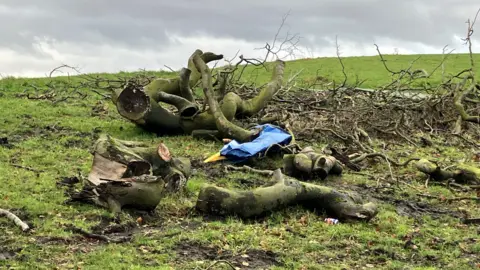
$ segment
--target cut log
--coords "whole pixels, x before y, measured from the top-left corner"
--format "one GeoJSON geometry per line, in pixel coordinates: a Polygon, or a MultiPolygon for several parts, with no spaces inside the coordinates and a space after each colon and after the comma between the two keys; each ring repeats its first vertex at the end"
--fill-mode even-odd
{"type": "Polygon", "coordinates": [[[440,168],[439,166],[432,162],[426,159],[421,159],[417,161],[416,166],[417,170],[429,176],[432,180],[437,181],[444,181],[450,179],[454,179],[456,183],[469,184],[477,184],[480,180],[480,169],[469,166],[463,165],[458,165],[456,170],[452,171],[448,171],[440,168]]]}
{"type": "Polygon", "coordinates": [[[161,143],[157,146],[149,146],[143,143],[117,139],[103,133],[97,140],[94,146],[92,168],[82,190],[71,194],[71,202],[77,201],[90,203],[110,209],[114,213],[120,212],[124,206],[144,210],[154,210],[166,192],[176,192],[183,189],[191,173],[191,165],[189,159],[172,157],[167,147],[161,143]]]}
{"type": "Polygon", "coordinates": [[[354,220],[363,220],[368,221],[377,215],[378,211],[376,204],[370,202],[363,204],[348,194],[339,192],[331,188],[323,186],[311,184],[299,181],[282,174],[280,169],[276,169],[273,174],[272,180],[277,183],[269,186],[257,188],[250,191],[235,191],[209,184],[202,187],[200,191],[196,205],[196,209],[202,212],[219,215],[234,215],[243,218],[249,218],[261,216],[276,210],[297,204],[318,211],[325,211],[327,215],[343,221],[354,220]]]}
{"type": "Polygon", "coordinates": [[[323,180],[329,175],[340,175],[343,171],[343,167],[340,162],[336,160],[334,156],[328,156],[315,152],[312,147],[305,147],[302,151],[297,154],[288,154],[283,156],[283,167],[285,174],[289,176],[310,179],[315,178],[319,178],[323,180]]]}

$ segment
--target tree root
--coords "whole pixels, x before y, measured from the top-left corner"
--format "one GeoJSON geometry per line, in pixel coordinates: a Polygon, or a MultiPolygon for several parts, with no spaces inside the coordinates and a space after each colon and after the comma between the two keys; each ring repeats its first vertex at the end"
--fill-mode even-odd
{"type": "Polygon", "coordinates": [[[4,216],[8,219],[12,221],[18,226],[22,229],[23,233],[31,229],[30,228],[29,225],[24,222],[14,214],[7,210],[3,209],[0,208],[0,216],[4,216]]]}
{"type": "Polygon", "coordinates": [[[352,196],[339,192],[331,188],[302,182],[283,175],[280,169],[275,170],[272,179],[277,183],[266,187],[262,187],[249,191],[235,191],[212,185],[204,185],[200,191],[196,205],[198,211],[214,214],[225,215],[237,215],[242,218],[249,218],[262,215],[274,210],[297,204],[319,211],[323,210],[330,216],[344,221],[351,220],[363,220],[367,221],[375,217],[378,212],[377,206],[373,203],[359,204],[358,200],[352,196]]]}

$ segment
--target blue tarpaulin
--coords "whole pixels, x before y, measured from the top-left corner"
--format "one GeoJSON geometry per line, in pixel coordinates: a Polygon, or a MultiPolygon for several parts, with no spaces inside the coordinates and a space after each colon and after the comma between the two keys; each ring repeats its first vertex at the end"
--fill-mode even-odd
{"type": "Polygon", "coordinates": [[[226,157],[229,161],[238,162],[244,161],[254,156],[267,150],[271,146],[275,144],[284,145],[289,144],[292,139],[292,137],[289,133],[278,127],[268,124],[256,126],[255,128],[261,128],[262,130],[257,138],[250,142],[242,143],[238,143],[237,141],[233,140],[222,148],[220,152],[221,155],[226,157]]]}

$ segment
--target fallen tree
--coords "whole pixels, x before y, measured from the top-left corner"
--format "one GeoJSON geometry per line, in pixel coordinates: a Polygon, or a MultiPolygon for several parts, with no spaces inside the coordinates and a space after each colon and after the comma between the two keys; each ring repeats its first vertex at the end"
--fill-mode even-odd
{"type": "Polygon", "coordinates": [[[114,213],[120,212],[123,207],[132,207],[137,209],[153,211],[167,192],[177,192],[184,188],[191,173],[191,165],[189,159],[172,157],[167,147],[162,143],[153,147],[140,142],[122,140],[106,135],[101,135],[94,145],[92,168],[81,191],[72,193],[70,201],[78,201],[90,203],[109,209],[114,213]]]}
{"type": "Polygon", "coordinates": [[[168,135],[191,134],[195,136],[205,137],[205,133],[219,138],[226,137],[240,141],[250,141],[257,133],[253,131],[246,130],[232,123],[235,117],[248,117],[256,114],[265,107],[282,85],[285,62],[277,60],[274,67],[271,80],[255,97],[245,100],[233,92],[225,93],[224,89],[225,79],[223,75],[219,76],[222,81],[217,92],[213,91],[212,75],[210,70],[206,64],[211,61],[222,59],[223,55],[218,55],[208,52],[204,53],[200,50],[196,50],[188,60],[188,68],[182,68],[177,79],[158,79],[145,86],[130,82],[122,89],[117,89],[112,95],[112,101],[116,106],[120,115],[146,130],[161,135],[168,135]],[[209,109],[205,111],[200,110],[193,97],[192,89],[200,79],[205,98],[204,106],[208,105],[209,109]],[[161,102],[173,105],[177,109],[178,113],[173,113],[161,106],[161,102]]]}
{"type": "Polygon", "coordinates": [[[276,169],[273,173],[272,179],[275,183],[268,186],[260,187],[250,191],[235,191],[209,184],[202,187],[200,191],[196,205],[197,210],[203,212],[220,215],[236,215],[242,218],[249,218],[263,215],[268,212],[289,206],[298,204],[317,211],[324,211],[329,215],[343,221],[363,220],[367,221],[375,217],[378,212],[377,206],[371,202],[361,204],[357,198],[348,194],[339,192],[332,188],[303,182],[294,179],[283,175],[280,169],[276,169]]]}

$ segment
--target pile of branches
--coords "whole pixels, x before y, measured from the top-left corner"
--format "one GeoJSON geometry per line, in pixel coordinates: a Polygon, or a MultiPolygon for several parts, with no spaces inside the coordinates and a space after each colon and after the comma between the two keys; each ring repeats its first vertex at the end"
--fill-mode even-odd
{"type": "MultiPolygon", "coordinates": [[[[468,33],[464,40],[469,49],[470,66],[453,75],[445,75],[444,62],[453,50],[447,53],[445,46],[442,61],[429,73],[422,69],[413,69],[413,64],[421,58],[416,59],[405,69],[395,71],[390,68],[376,44],[378,54],[385,68],[392,75],[392,81],[378,89],[360,88],[362,81],[347,86],[348,77],[337,47],[337,56],[342,68],[344,79],[340,85],[335,87],[316,89],[316,85],[325,85],[325,77],[318,76],[314,83],[306,87],[295,87],[295,78],[298,73],[288,80],[286,85],[275,95],[268,106],[261,111],[262,118],[258,117],[247,121],[261,123],[270,120],[280,125],[290,127],[299,139],[312,140],[335,139],[365,152],[371,152],[372,138],[403,140],[413,145],[418,146],[414,135],[427,133],[431,135],[453,135],[459,137],[478,148],[480,139],[480,86],[476,78],[471,39],[473,32],[473,27],[477,17],[472,21],[468,20],[468,33]],[[442,82],[433,86],[428,80],[437,72],[442,72],[442,82]]],[[[229,91],[234,91],[244,99],[258,95],[258,89],[236,81],[229,86],[229,91]]],[[[334,81],[326,85],[334,85],[334,81]]],[[[419,139],[424,142],[424,137],[419,139]]]]}

